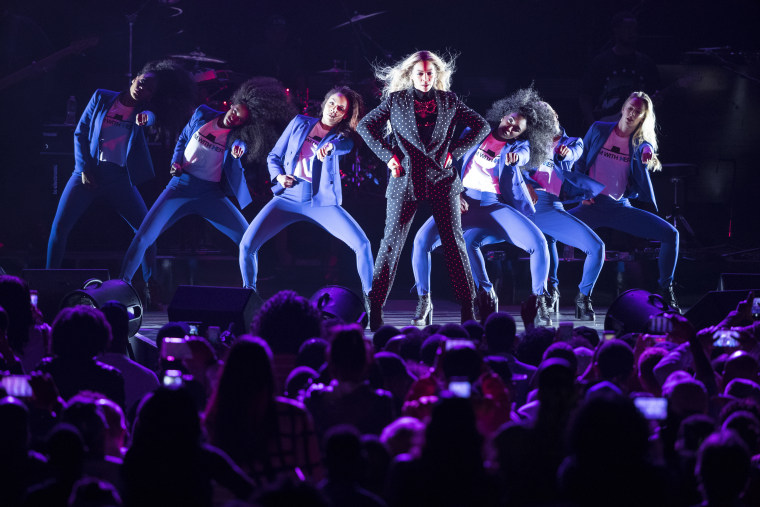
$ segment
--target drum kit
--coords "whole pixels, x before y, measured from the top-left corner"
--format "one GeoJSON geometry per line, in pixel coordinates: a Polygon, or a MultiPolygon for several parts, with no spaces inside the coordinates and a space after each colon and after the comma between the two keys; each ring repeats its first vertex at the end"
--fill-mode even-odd
{"type": "MultiPolygon", "coordinates": [[[[236,88],[251,76],[225,68],[227,61],[204,53],[199,47],[190,52],[169,55],[174,59],[185,62],[198,87],[200,101],[214,109],[225,110],[228,106],[225,102],[236,88]]],[[[335,59],[330,68],[314,72],[309,79],[309,87],[302,91],[296,89],[294,96],[297,102],[302,104],[301,113],[318,116],[323,93],[337,85],[353,85],[354,72],[349,69],[346,61],[335,59]]],[[[379,177],[374,174],[374,169],[364,170],[355,162],[341,168],[344,175],[344,187],[355,188],[380,185],[379,177]]],[[[357,24],[385,13],[385,10],[366,14],[356,13],[348,20],[331,27],[334,31],[348,26],[366,36],[363,31],[359,30],[357,24]]]]}

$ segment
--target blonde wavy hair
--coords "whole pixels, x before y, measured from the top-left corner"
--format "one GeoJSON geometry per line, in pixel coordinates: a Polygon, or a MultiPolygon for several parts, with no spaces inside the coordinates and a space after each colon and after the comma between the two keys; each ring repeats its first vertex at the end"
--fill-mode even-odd
{"type": "Polygon", "coordinates": [[[645,114],[644,118],[632,135],[632,142],[635,150],[645,141],[652,145],[653,153],[652,157],[647,164],[647,169],[654,172],[662,169],[662,165],[657,155],[658,147],[657,136],[656,132],[657,128],[656,120],[653,103],[650,97],[643,91],[635,91],[626,100],[622,108],[623,110],[631,99],[637,98],[643,101],[645,105],[645,114]]]}
{"type": "Polygon", "coordinates": [[[447,54],[442,57],[430,51],[423,50],[410,54],[402,60],[391,66],[376,65],[374,69],[376,78],[383,83],[382,88],[382,100],[386,99],[390,93],[413,87],[411,76],[413,66],[420,61],[431,61],[436,70],[436,79],[433,88],[444,91],[450,91],[452,77],[455,70],[455,64],[456,55],[447,54]]]}

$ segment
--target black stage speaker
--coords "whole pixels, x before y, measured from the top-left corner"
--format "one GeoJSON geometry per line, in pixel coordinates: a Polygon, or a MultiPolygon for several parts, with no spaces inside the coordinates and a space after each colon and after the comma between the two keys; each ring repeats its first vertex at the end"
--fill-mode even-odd
{"type": "Polygon", "coordinates": [[[247,333],[250,328],[250,324],[255,313],[261,307],[261,301],[253,289],[224,287],[179,285],[168,307],[168,317],[170,321],[198,322],[205,326],[217,326],[224,330],[228,329],[231,323],[233,325],[231,331],[236,335],[247,333]]]}
{"type": "Polygon", "coordinates": [[[650,317],[667,311],[671,308],[660,295],[651,293],[642,289],[629,289],[618,296],[609,307],[605,320],[604,329],[616,331],[617,336],[633,332],[646,332],[648,322],[650,317]]]}
{"type": "Polygon", "coordinates": [[[320,289],[311,296],[310,300],[322,313],[323,317],[328,319],[337,317],[348,323],[357,323],[366,328],[368,321],[368,316],[365,309],[363,299],[350,290],[344,287],[335,285],[329,285],[320,289]]]}
{"type": "Polygon", "coordinates": [[[131,285],[122,280],[108,280],[103,282],[98,280],[92,280],[82,288],[71,292],[64,297],[61,303],[61,307],[70,307],[80,305],[85,305],[100,309],[106,302],[114,300],[120,302],[126,307],[129,318],[129,337],[134,336],[139,330],[142,324],[143,310],[139,295],[131,285]]]}
{"type": "Polygon", "coordinates": [[[748,291],[749,290],[760,286],[760,273],[721,273],[717,289],[719,291],[742,290],[748,291]]]}
{"type": "Polygon", "coordinates": [[[61,308],[63,297],[75,290],[80,289],[90,280],[105,281],[111,279],[108,269],[24,269],[20,277],[27,281],[30,290],[36,290],[38,294],[38,307],[42,313],[45,321],[51,323],[61,308]]]}
{"type": "MultiPolygon", "coordinates": [[[[687,311],[685,315],[697,330],[716,324],[725,318],[730,311],[735,310],[738,303],[747,297],[749,290],[728,290],[724,291],[711,291],[706,294],[692,307],[687,311]]],[[[760,296],[760,289],[754,289],[756,295],[760,296]]]]}

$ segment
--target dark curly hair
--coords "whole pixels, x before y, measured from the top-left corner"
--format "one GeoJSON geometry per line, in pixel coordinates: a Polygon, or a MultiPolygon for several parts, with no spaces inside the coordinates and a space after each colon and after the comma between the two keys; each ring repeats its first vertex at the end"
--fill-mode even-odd
{"type": "Polygon", "coordinates": [[[323,333],[323,325],[321,312],[307,299],[290,290],[284,290],[277,293],[264,303],[259,311],[255,316],[251,324],[251,334],[263,338],[269,345],[275,354],[282,353],[297,354],[300,347],[306,340],[315,337],[321,337],[323,333]]]}
{"type": "Polygon", "coordinates": [[[526,167],[537,167],[550,157],[555,131],[555,120],[553,112],[550,108],[546,108],[542,99],[534,88],[530,87],[518,90],[506,97],[495,102],[486,113],[486,118],[493,126],[498,125],[502,118],[512,113],[517,113],[523,116],[526,120],[527,125],[526,129],[518,138],[529,140],[530,146],[530,159],[526,167]]]}
{"type": "Polygon", "coordinates": [[[363,97],[357,92],[347,86],[336,86],[327,92],[321,105],[320,115],[324,109],[330,97],[337,93],[344,95],[349,100],[349,107],[345,117],[335,128],[337,133],[342,134],[349,137],[354,135],[358,124],[365,112],[363,97]]]}
{"type": "Polygon", "coordinates": [[[65,359],[89,359],[105,351],[111,339],[111,327],[102,312],[98,309],[83,305],[72,307],[67,307],[61,310],[54,320],[52,328],[52,350],[58,356],[65,359]]]}
{"type": "Polygon", "coordinates": [[[163,126],[175,130],[180,130],[195,109],[197,94],[197,86],[191,74],[176,61],[169,59],[150,61],[139,71],[138,75],[153,73],[158,81],[156,91],[145,108],[154,112],[159,126],[163,126]]]}
{"type": "Polygon", "coordinates": [[[244,104],[250,112],[250,121],[244,125],[233,129],[230,135],[230,141],[241,140],[246,144],[246,151],[243,160],[245,164],[251,164],[255,162],[262,162],[277,140],[282,131],[295,114],[295,108],[290,102],[282,84],[274,78],[266,77],[254,77],[245,82],[235,91],[230,100],[231,104],[244,104]]]}

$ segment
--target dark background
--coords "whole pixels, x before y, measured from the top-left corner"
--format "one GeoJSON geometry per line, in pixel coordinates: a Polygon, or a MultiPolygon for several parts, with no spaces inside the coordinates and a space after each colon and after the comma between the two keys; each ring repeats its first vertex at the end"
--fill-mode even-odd
{"type": "MultiPolygon", "coordinates": [[[[68,96],[76,97],[79,115],[95,88],[123,89],[129,81],[129,14],[133,20],[133,75],[147,60],[199,50],[225,64],[187,63],[190,71],[223,70],[229,79],[201,84],[204,99],[217,107],[240,80],[253,75],[275,76],[288,87],[299,110],[318,102],[330,85],[341,79],[362,91],[369,106],[376,104],[370,62],[393,62],[418,48],[459,54],[452,88],[481,114],[493,100],[532,83],[555,108],[570,135],[583,136],[589,126],[582,120],[577,98],[590,58],[613,45],[609,19],[616,12],[629,8],[638,15],[639,49],[656,61],[665,87],[688,75],[697,77],[667,96],[658,108],[661,160],[666,164],[694,164],[697,168],[684,180],[679,199],[696,236],[682,235],[682,253],[676,278],[684,292],[699,294],[715,285],[719,272],[757,270],[758,225],[760,86],[759,2],[739,0],[678,2],[542,1],[418,2],[397,0],[346,2],[218,0],[214,2],[183,0],[177,2],[89,0],[67,2],[8,1],[0,19],[0,78],[75,42],[97,36],[98,44],[69,56],[44,73],[0,90],[3,164],[0,168],[0,265],[8,272],[44,266],[47,239],[58,196],[73,167],[71,129],[48,126],[63,122],[68,96]],[[364,14],[385,11],[355,25],[333,29],[357,12],[364,14]],[[345,74],[319,72],[337,66],[352,72],[345,74]]],[[[296,225],[266,245],[261,254],[261,279],[264,293],[291,285],[306,291],[332,281],[358,288],[352,252],[325,233],[309,225],[296,225]]],[[[167,258],[172,283],[181,282],[239,285],[235,245],[194,216],[179,223],[158,239],[159,253],[167,258]]],[[[115,276],[133,233],[111,209],[97,204],[78,224],[69,239],[65,267],[109,267],[115,276]]],[[[344,206],[364,228],[376,251],[382,232],[385,205],[383,184],[366,177],[345,183],[344,206]]],[[[151,145],[157,177],[140,188],[149,208],[168,180],[168,160],[175,139],[170,132],[153,137],[151,145]]],[[[270,197],[265,185],[266,175],[260,166],[247,168],[255,200],[243,213],[249,221],[270,197]]],[[[674,190],[668,167],[653,177],[662,217],[671,212],[674,190]]],[[[395,297],[406,297],[412,282],[409,260],[410,238],[394,290],[395,297]]],[[[647,249],[647,243],[612,234],[604,236],[610,250],[630,251],[647,249]]],[[[629,284],[650,285],[654,266],[652,260],[628,270],[629,284]]],[[[448,291],[441,259],[434,254],[434,292],[448,291]]],[[[604,268],[599,290],[616,292],[617,269],[604,268]]],[[[416,219],[417,225],[430,215],[424,206],[416,219]]],[[[520,279],[525,269],[519,268],[516,276],[522,289],[530,285],[520,279]]],[[[506,248],[509,259],[520,252],[506,248]]],[[[563,270],[580,270],[569,263],[563,270]]]]}

